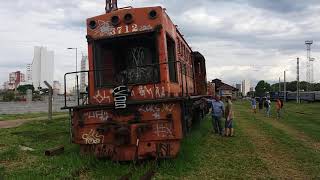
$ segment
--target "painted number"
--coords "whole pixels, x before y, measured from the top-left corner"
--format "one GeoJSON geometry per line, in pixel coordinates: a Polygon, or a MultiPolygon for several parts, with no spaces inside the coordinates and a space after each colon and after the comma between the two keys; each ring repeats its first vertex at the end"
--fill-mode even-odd
{"type": "Polygon", "coordinates": [[[132,32],[137,32],[138,30],[138,25],[137,24],[133,24],[132,27],[132,32]]]}
{"type": "Polygon", "coordinates": [[[117,33],[120,34],[122,33],[122,27],[120,26],[121,27],[117,27],[117,33]]]}

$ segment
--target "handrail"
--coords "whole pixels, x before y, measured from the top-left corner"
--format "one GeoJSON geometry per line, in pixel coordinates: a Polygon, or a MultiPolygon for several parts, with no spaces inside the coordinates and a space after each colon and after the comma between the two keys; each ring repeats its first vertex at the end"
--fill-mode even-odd
{"type": "MultiPolygon", "coordinates": [[[[177,65],[178,64],[180,64],[180,68],[181,82],[180,82],[182,86],[181,87],[182,96],[184,96],[184,86],[186,86],[186,91],[188,92],[187,82],[185,85],[184,82],[183,77],[188,77],[194,79],[194,77],[189,75],[188,75],[187,71],[184,75],[183,72],[183,65],[189,65],[184,62],[180,61],[168,61],[166,62],[150,64],[135,66],[129,66],[126,68],[132,68],[147,67],[151,66],[152,67],[160,66],[165,64],[169,65],[169,63],[177,63],[176,66],[176,72],[178,72],[177,65]]],[[[65,104],[64,102],[65,107],[63,108],[67,108],[67,76],[72,74],[76,74],[77,75],[83,73],[88,73],[88,77],[90,73],[101,72],[110,69],[105,68],[103,69],[97,69],[81,71],[76,71],[65,73],[64,78],[64,96],[65,104]]],[[[141,83],[127,83],[127,85],[134,86],[141,85],[141,83]]],[[[77,93],[79,92],[79,87],[78,78],[75,80],[77,81],[75,85],[77,86],[77,93]]],[[[78,106],[80,105],[79,98],[79,94],[77,94],[77,99],[78,98],[77,102],[78,106]]],[[[153,70],[152,73],[152,79],[155,80],[155,75],[153,70]]],[[[155,86],[156,82],[154,81],[151,82],[146,84],[154,84],[155,86]]],[[[161,73],[159,71],[159,78],[161,77],[161,73]]],[[[154,90],[155,92],[155,87],[154,90]]]]}

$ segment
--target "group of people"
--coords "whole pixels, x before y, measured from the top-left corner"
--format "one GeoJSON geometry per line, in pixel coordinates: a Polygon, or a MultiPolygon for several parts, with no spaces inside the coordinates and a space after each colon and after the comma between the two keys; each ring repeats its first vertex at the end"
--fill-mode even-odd
{"type": "MultiPolygon", "coordinates": [[[[267,98],[264,100],[261,96],[258,100],[259,111],[263,110],[263,106],[264,107],[266,108],[265,112],[267,117],[270,117],[271,105],[272,104],[269,98],[267,98]]],[[[281,99],[277,98],[275,103],[276,105],[277,118],[280,119],[281,115],[281,111],[283,107],[283,101],[281,99]]],[[[253,113],[256,113],[257,106],[257,102],[255,97],[252,97],[251,102],[251,106],[253,113]]]]}
{"type": "Polygon", "coordinates": [[[234,118],[233,109],[231,98],[232,97],[227,97],[226,100],[226,105],[221,101],[220,96],[217,95],[213,98],[215,99],[206,99],[210,104],[211,102],[212,116],[212,123],[214,131],[214,133],[219,134],[222,136],[234,136],[233,121],[234,118]],[[225,118],[224,129],[222,126],[222,120],[223,116],[225,118]]]}

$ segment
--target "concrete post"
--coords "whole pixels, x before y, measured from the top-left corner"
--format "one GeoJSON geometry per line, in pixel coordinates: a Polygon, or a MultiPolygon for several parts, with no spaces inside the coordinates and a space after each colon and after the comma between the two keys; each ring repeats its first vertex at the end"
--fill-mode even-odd
{"type": "Polygon", "coordinates": [[[48,120],[51,121],[52,119],[52,96],[53,92],[52,87],[47,81],[44,81],[45,85],[48,87],[49,91],[48,94],[49,92],[48,101],[48,120]]]}

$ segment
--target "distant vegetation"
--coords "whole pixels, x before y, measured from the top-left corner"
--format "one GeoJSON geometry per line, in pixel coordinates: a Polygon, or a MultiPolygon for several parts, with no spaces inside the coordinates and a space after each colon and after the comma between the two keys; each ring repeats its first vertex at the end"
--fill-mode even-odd
{"type": "MultiPolygon", "coordinates": [[[[255,92],[249,92],[248,96],[252,96],[253,94],[256,96],[264,96],[269,92],[278,92],[279,90],[279,83],[276,83],[271,85],[267,82],[263,80],[260,80],[257,84],[255,88],[255,92]]],[[[310,83],[303,81],[301,82],[300,83],[300,91],[320,91],[320,83],[310,83]]],[[[293,92],[297,90],[297,81],[293,81],[291,82],[286,82],[286,91],[291,91],[293,92]]],[[[281,91],[284,91],[284,82],[281,82],[280,85],[281,91]]]]}
{"type": "Polygon", "coordinates": [[[34,92],[34,88],[35,89],[33,85],[29,84],[25,85],[20,85],[17,89],[18,92],[23,95],[26,95],[26,93],[28,89],[32,90],[32,92],[34,92]]]}

